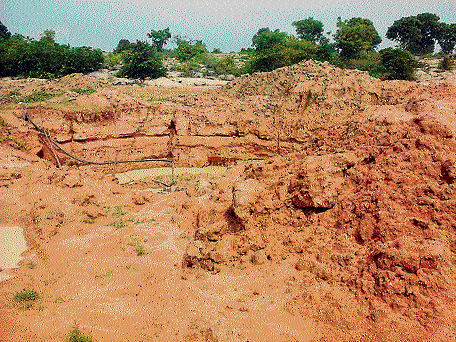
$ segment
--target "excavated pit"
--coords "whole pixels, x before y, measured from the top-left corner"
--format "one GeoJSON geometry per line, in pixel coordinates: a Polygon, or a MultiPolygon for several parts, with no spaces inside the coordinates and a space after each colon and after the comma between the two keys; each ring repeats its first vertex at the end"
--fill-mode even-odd
{"type": "MultiPolygon", "coordinates": [[[[0,289],[1,303],[8,307],[21,330],[11,340],[30,340],[30,336],[64,336],[60,331],[77,319],[97,340],[122,340],[237,341],[382,341],[446,341],[456,339],[454,328],[456,321],[456,255],[455,138],[456,88],[448,81],[426,85],[402,81],[384,82],[357,71],[342,70],[325,63],[309,61],[271,72],[241,77],[218,89],[174,94],[160,103],[144,100],[154,92],[165,93],[162,88],[117,87],[99,84],[94,94],[74,96],[71,101],[64,95],[27,109],[31,119],[65,150],[83,159],[97,161],[155,158],[173,159],[175,168],[152,162],[130,165],[87,166],[64,155],[19,118],[22,111],[13,105],[3,106],[0,115],[6,119],[9,132],[29,145],[28,153],[3,145],[0,173],[0,203],[4,209],[0,222],[23,225],[38,256],[36,271],[19,267],[17,276],[0,289]],[[33,316],[16,310],[11,299],[16,289],[32,285],[44,294],[43,310],[33,309],[33,316]],[[148,191],[156,180],[175,184],[166,191],[148,191]]],[[[85,79],[76,77],[63,80],[74,86],[85,79]]],[[[44,86],[64,90],[62,80],[44,86]]],[[[96,79],[86,80],[95,87],[96,79]]]]}

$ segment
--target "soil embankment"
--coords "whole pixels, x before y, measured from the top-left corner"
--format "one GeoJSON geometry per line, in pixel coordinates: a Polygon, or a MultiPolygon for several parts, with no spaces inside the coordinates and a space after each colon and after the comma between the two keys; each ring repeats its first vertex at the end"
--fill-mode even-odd
{"type": "Polygon", "coordinates": [[[0,283],[1,315],[18,328],[4,333],[6,341],[64,341],[74,322],[97,340],[218,341],[455,341],[456,203],[455,181],[456,173],[456,86],[449,81],[421,84],[403,81],[383,82],[362,72],[342,70],[325,63],[309,61],[271,72],[240,77],[217,89],[108,84],[106,80],[75,75],[55,81],[33,80],[0,80],[4,98],[0,113],[5,122],[0,157],[0,224],[23,226],[30,249],[13,279],[0,283]],[[171,166],[159,162],[101,166],[83,165],[52,146],[50,139],[78,158],[95,161],[155,158],[171,159],[179,172],[135,172],[142,175],[128,181],[114,176],[133,169],[171,166]],[[46,134],[39,134],[20,118],[25,112],[15,103],[41,92],[41,101],[26,105],[28,115],[46,134]],[[41,298],[26,309],[14,300],[14,294],[27,287],[38,292],[41,298]],[[186,168],[210,167],[224,167],[225,172],[185,172],[186,168]],[[28,151],[18,151],[22,141],[28,145],[28,151]]]}

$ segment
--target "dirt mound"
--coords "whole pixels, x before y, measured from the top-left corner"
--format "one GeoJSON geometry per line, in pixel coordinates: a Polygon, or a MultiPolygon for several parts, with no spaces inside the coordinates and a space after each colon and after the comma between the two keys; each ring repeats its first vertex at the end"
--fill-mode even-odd
{"type": "Polygon", "coordinates": [[[196,215],[194,241],[188,248],[183,264],[188,267],[200,266],[212,272],[218,272],[226,267],[245,267],[252,264],[262,264],[271,260],[279,261],[294,256],[298,258],[295,266],[300,272],[302,287],[287,305],[291,312],[331,321],[335,326],[346,326],[352,338],[359,338],[367,329],[388,334],[392,340],[418,338],[431,331],[447,330],[454,323],[455,297],[454,263],[456,259],[455,238],[456,197],[455,192],[456,162],[456,147],[452,134],[432,118],[418,119],[397,123],[378,122],[365,124],[349,124],[323,132],[315,138],[323,140],[329,153],[320,154],[318,149],[308,148],[305,154],[293,154],[247,165],[237,180],[224,188],[222,196],[214,196],[212,200],[199,205],[196,215]],[[401,329],[410,329],[410,335],[391,334],[391,325],[401,329]]]}
{"type": "Polygon", "coordinates": [[[55,96],[28,106],[28,115],[66,150],[81,158],[98,161],[160,157],[173,159],[177,166],[227,165],[226,174],[193,175],[176,173],[171,177],[177,184],[159,192],[154,179],[128,180],[119,185],[107,172],[119,173],[121,169],[102,170],[70,160],[20,118],[24,111],[12,101],[1,105],[0,138],[8,135],[9,146],[27,140],[28,154],[3,145],[0,153],[0,179],[1,223],[22,225],[34,250],[30,258],[39,268],[21,266],[16,277],[1,291],[0,299],[35,336],[60,336],[77,319],[100,340],[132,339],[250,341],[334,340],[339,341],[441,341],[454,340],[455,317],[456,205],[456,126],[452,123],[456,110],[456,88],[448,82],[425,85],[408,82],[382,82],[361,72],[342,70],[325,63],[309,61],[291,67],[240,78],[217,90],[180,92],[135,85],[97,88],[89,76],[72,75],[57,81],[1,80],[20,89],[18,96],[54,89],[55,96]],[[43,310],[33,309],[33,315],[15,309],[12,297],[19,289],[34,286],[43,294],[43,310]],[[145,319],[136,327],[138,313],[145,319]]]}

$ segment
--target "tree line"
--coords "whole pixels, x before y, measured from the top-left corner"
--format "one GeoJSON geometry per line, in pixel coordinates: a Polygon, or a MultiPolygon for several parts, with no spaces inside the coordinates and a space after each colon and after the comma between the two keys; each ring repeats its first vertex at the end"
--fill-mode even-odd
{"type": "MultiPolygon", "coordinates": [[[[376,51],[382,40],[371,20],[357,17],[345,20],[338,18],[337,29],[332,37],[328,32],[325,36],[323,23],[311,17],[291,23],[296,31],[296,36],[266,27],[258,30],[252,38],[252,46],[240,52],[248,57],[244,67],[238,68],[231,57],[216,58],[210,53],[202,41],[179,36],[172,37],[169,28],[161,30],[151,30],[147,35],[151,42],[138,40],[132,43],[126,39],[121,39],[112,53],[105,57],[105,62],[122,63],[122,68],[118,71],[119,76],[144,79],[148,77],[155,78],[166,75],[166,69],[163,64],[164,57],[171,56],[181,62],[181,70],[188,75],[204,66],[219,73],[229,73],[238,74],[272,70],[308,59],[327,61],[342,68],[355,68],[368,71],[372,75],[384,79],[412,79],[417,63],[415,56],[433,53],[437,43],[444,54],[453,54],[456,44],[456,24],[441,23],[438,15],[427,13],[417,15],[401,18],[393,23],[387,30],[386,37],[396,43],[396,47],[376,51]],[[173,38],[176,48],[172,50],[165,49],[166,44],[173,38]]],[[[99,69],[103,64],[103,56],[101,51],[86,47],[74,48],[67,45],[59,45],[54,41],[54,31],[45,31],[38,41],[18,35],[11,35],[4,25],[0,23],[0,76],[13,76],[17,75],[34,76],[59,76],[74,72],[86,73],[99,69]]]]}
{"type": "Polygon", "coordinates": [[[88,47],[71,47],[68,45],[61,45],[55,42],[55,32],[50,30],[44,32],[38,41],[18,34],[12,35],[5,26],[0,21],[0,77],[11,76],[48,77],[58,77],[73,73],[88,73],[100,69],[103,64],[104,59],[102,51],[88,47]]]}
{"type": "Polygon", "coordinates": [[[394,48],[384,49],[378,52],[376,50],[382,40],[371,20],[356,17],[343,21],[338,17],[337,30],[333,37],[334,41],[331,43],[329,38],[324,35],[324,27],[323,23],[310,17],[304,20],[293,22],[297,37],[292,36],[278,30],[272,31],[268,28],[263,28],[258,31],[253,38],[253,53],[250,63],[252,70],[263,71],[268,71],[306,59],[310,58],[323,61],[328,61],[338,66],[348,68],[355,68],[368,71],[373,75],[385,79],[412,79],[414,70],[417,66],[417,62],[414,56],[434,53],[436,44],[439,44],[443,53],[448,55],[454,52],[456,43],[456,24],[450,24],[442,23],[437,15],[429,13],[425,13],[415,16],[405,17],[396,21],[387,29],[386,37],[398,45],[394,48]]]}

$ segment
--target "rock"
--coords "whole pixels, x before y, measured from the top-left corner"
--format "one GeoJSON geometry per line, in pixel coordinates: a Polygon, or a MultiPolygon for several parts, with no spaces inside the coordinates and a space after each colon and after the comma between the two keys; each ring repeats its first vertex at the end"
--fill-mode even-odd
{"type": "Polygon", "coordinates": [[[187,247],[186,251],[183,257],[183,260],[182,265],[185,267],[192,267],[199,264],[203,258],[203,256],[200,251],[203,247],[203,243],[199,241],[192,241],[187,247]]]}
{"type": "Polygon", "coordinates": [[[143,205],[147,202],[149,201],[147,197],[143,194],[138,193],[134,194],[133,193],[132,200],[135,205],[143,205]]]}
{"type": "Polygon", "coordinates": [[[301,189],[297,191],[297,192],[293,197],[292,199],[292,203],[297,207],[302,209],[314,207],[314,203],[312,198],[309,193],[307,189],[301,189]]]}
{"type": "Polygon", "coordinates": [[[252,258],[252,260],[253,264],[257,265],[261,265],[267,262],[268,260],[266,253],[264,249],[262,249],[256,252],[255,252],[252,258]]]}
{"type": "Polygon", "coordinates": [[[235,215],[243,221],[248,221],[251,216],[253,215],[257,208],[261,206],[260,201],[261,197],[264,195],[265,191],[264,187],[255,179],[249,179],[235,184],[233,188],[233,207],[235,215]]]}
{"type": "Polygon", "coordinates": [[[369,213],[368,213],[359,221],[358,234],[360,239],[364,242],[365,242],[371,239],[376,229],[376,219],[369,213]]]}
{"type": "Polygon", "coordinates": [[[82,186],[81,179],[79,174],[74,172],[73,172],[66,174],[63,180],[63,185],[70,188],[80,187],[82,186]]]}
{"type": "Polygon", "coordinates": [[[315,264],[313,260],[308,256],[301,256],[295,265],[295,269],[299,271],[301,271],[305,270],[310,271],[314,268],[315,264]]]}

